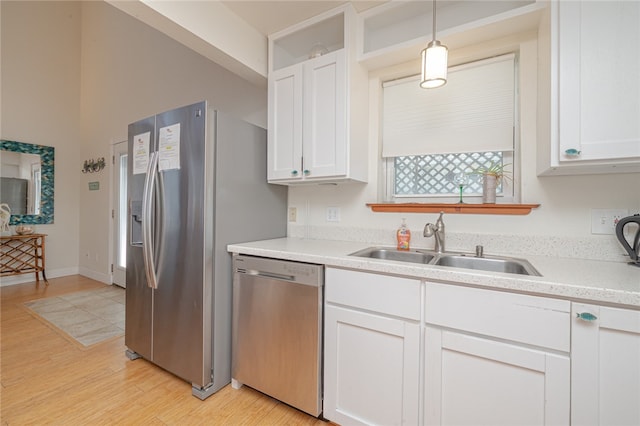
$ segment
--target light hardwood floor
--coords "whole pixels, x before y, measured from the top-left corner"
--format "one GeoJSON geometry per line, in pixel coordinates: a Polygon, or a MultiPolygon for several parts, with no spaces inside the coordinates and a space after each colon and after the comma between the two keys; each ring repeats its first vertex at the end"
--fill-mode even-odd
{"type": "Polygon", "coordinates": [[[309,425],[326,426],[332,424],[314,418],[247,387],[235,391],[229,385],[203,402],[191,395],[191,385],[141,359],[130,361],[125,356],[124,336],[86,348],[72,342],[30,314],[22,305],[25,301],[100,287],[104,285],[79,275],[49,280],[51,285],[29,283],[0,288],[1,302],[0,345],[0,420],[3,425],[59,424],[64,425],[271,425],[309,425]]]}

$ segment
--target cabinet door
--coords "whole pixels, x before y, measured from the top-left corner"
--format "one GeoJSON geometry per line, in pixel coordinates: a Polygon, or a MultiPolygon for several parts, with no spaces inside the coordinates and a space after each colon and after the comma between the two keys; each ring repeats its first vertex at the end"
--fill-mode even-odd
{"type": "Polygon", "coordinates": [[[427,326],[425,333],[425,425],[436,425],[462,424],[471,425],[565,425],[569,423],[570,401],[570,365],[568,357],[510,344],[466,335],[427,326]]]}
{"type": "Polygon", "coordinates": [[[299,64],[275,71],[269,76],[268,102],[269,106],[268,111],[268,180],[293,180],[302,178],[302,98],[303,78],[302,65],[299,64]]]}
{"type": "Polygon", "coordinates": [[[418,391],[419,387],[419,340],[420,336],[419,325],[399,320],[333,306],[326,306],[325,313],[324,417],[334,422],[344,425],[414,425],[418,423],[419,403],[418,391]]]}
{"type": "Polygon", "coordinates": [[[304,176],[310,178],[315,178],[333,176],[337,177],[346,175],[348,157],[346,135],[346,75],[344,50],[339,50],[306,62],[304,66],[304,95],[303,134],[304,176]]]}
{"type": "Polygon", "coordinates": [[[640,1],[558,1],[559,136],[559,161],[626,159],[640,156],[640,102],[640,49],[640,1]],[[566,155],[568,148],[581,152],[576,156],[566,155]]]}
{"type": "Polygon", "coordinates": [[[640,425],[640,312],[628,310],[573,303],[574,321],[572,325],[572,410],[572,424],[581,426],[598,425],[640,425]],[[586,312],[595,316],[594,321],[585,321],[577,317],[577,314],[586,312]]]}

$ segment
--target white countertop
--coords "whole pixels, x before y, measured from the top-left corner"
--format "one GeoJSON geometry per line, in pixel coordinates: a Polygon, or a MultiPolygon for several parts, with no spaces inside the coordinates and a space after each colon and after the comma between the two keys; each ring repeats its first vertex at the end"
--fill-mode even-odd
{"type": "Polygon", "coordinates": [[[585,302],[620,306],[640,310],[640,268],[621,262],[613,262],[538,256],[524,256],[543,276],[528,276],[506,273],[487,272],[465,269],[349,256],[350,253],[372,246],[368,243],[294,238],[281,238],[268,240],[228,245],[228,252],[319,264],[330,266],[419,278],[439,282],[460,283],[468,285],[562,298],[585,302]]]}

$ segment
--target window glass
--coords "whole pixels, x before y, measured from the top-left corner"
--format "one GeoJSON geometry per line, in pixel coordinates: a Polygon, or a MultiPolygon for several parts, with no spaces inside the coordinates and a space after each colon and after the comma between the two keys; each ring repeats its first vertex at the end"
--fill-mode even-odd
{"type": "MultiPolygon", "coordinates": [[[[482,194],[482,181],[479,176],[470,173],[480,167],[488,167],[492,164],[503,164],[503,152],[484,152],[478,153],[444,154],[416,156],[394,157],[394,164],[395,175],[394,184],[394,196],[405,195],[450,195],[459,193],[459,184],[455,180],[456,174],[465,173],[468,179],[462,192],[469,194],[482,194]]],[[[502,194],[502,183],[497,190],[497,194],[502,194]]]]}
{"type": "Polygon", "coordinates": [[[410,198],[409,202],[446,202],[448,197],[452,199],[460,194],[460,181],[455,179],[456,175],[464,174],[463,194],[467,197],[482,197],[482,177],[474,172],[480,168],[488,168],[493,165],[505,165],[507,177],[499,181],[496,195],[506,202],[516,202],[518,197],[513,180],[518,171],[514,160],[517,156],[517,102],[516,55],[511,54],[450,68],[450,82],[441,88],[426,91],[410,78],[383,83],[382,135],[384,184],[383,196],[388,202],[398,198],[410,198]]]}
{"type": "Polygon", "coordinates": [[[119,226],[118,233],[118,238],[119,244],[118,248],[117,263],[119,267],[126,268],[126,257],[127,239],[126,235],[127,227],[127,161],[128,157],[127,154],[122,154],[119,158],[120,165],[119,194],[119,213],[118,211],[119,218],[118,222],[119,226]]]}

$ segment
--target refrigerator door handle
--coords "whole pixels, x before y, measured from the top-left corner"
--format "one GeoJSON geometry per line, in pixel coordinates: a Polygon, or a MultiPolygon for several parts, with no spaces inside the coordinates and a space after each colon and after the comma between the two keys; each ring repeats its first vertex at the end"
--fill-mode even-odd
{"type": "Polygon", "coordinates": [[[152,235],[152,207],[157,170],[158,162],[158,152],[152,152],[150,158],[145,179],[143,196],[142,211],[142,221],[143,257],[148,288],[157,289],[157,279],[154,260],[154,251],[152,235]]]}

